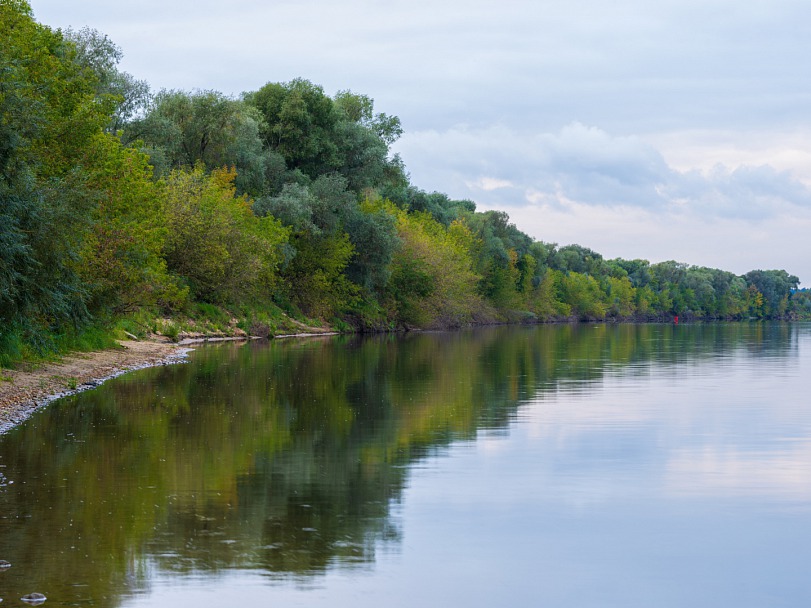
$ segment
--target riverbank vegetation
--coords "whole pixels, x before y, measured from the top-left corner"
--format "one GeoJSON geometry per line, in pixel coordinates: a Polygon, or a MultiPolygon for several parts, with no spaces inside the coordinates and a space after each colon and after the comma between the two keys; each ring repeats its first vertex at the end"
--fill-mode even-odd
{"type": "Polygon", "coordinates": [[[269,83],[236,99],[215,91],[163,90],[152,95],[147,84],[118,69],[121,51],[107,36],[94,30],[58,31],[38,23],[24,0],[4,0],[0,10],[0,365],[65,349],[96,347],[110,341],[115,329],[138,333],[163,330],[170,335],[195,328],[269,335],[307,323],[360,331],[462,326],[477,323],[568,320],[758,319],[791,318],[811,315],[811,299],[796,289],[800,280],[783,270],[755,270],[744,275],[668,261],[606,259],[587,247],[538,242],[518,229],[502,211],[477,211],[475,203],[425,191],[412,184],[401,160],[389,148],[403,132],[399,118],[376,111],[371,97],[345,90],[330,96],[319,86],[304,79],[269,83]]]}

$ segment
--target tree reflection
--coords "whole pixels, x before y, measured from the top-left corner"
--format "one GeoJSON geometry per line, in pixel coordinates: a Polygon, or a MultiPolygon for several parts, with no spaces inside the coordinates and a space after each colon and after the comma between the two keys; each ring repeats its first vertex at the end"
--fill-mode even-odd
{"type": "Polygon", "coordinates": [[[343,337],[285,342],[230,344],[200,347],[189,364],[146,370],[118,378],[93,391],[61,400],[0,440],[0,478],[16,482],[0,486],[0,556],[14,565],[0,576],[0,596],[16,597],[35,589],[66,604],[86,602],[112,606],[148,585],[155,571],[197,573],[236,568],[260,570],[273,577],[312,577],[332,568],[369,567],[382,544],[396,549],[402,533],[390,507],[402,498],[411,464],[458,439],[473,440],[482,429],[506,429],[520,403],[552,391],[585,390],[612,373],[645,373],[652,365],[700,365],[705,358],[732,355],[786,357],[795,344],[795,328],[785,325],[715,324],[677,327],[657,325],[519,327],[399,336],[343,337]]]}

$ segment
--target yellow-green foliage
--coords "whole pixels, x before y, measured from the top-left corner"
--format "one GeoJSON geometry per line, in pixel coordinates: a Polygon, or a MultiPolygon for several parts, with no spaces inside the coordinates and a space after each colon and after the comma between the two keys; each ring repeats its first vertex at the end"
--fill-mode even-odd
{"type": "Polygon", "coordinates": [[[131,148],[124,148],[117,138],[98,132],[88,161],[89,185],[98,202],[93,216],[93,224],[85,238],[81,252],[80,272],[91,293],[92,309],[110,310],[117,313],[134,311],[139,308],[160,305],[164,308],[175,308],[183,304],[189,294],[168,275],[162,252],[167,232],[161,218],[163,190],[152,180],[152,170],[145,155],[131,148]]]}
{"type": "Polygon", "coordinates": [[[454,221],[447,229],[426,212],[408,214],[389,205],[389,209],[397,218],[397,232],[402,244],[393,258],[390,291],[396,307],[395,316],[399,322],[427,327],[439,325],[446,326],[458,326],[471,322],[485,305],[476,291],[479,278],[473,271],[473,259],[471,252],[477,243],[473,234],[461,220],[454,221]]]}
{"type": "Polygon", "coordinates": [[[641,315],[647,315],[651,310],[656,300],[656,295],[651,288],[647,286],[643,286],[635,289],[635,304],[636,312],[641,315]]]}
{"type": "Polygon", "coordinates": [[[608,277],[609,291],[609,312],[613,315],[619,317],[631,317],[634,313],[634,302],[636,295],[636,291],[627,277],[618,278],[612,277],[608,277]]]}
{"type": "Polygon", "coordinates": [[[165,181],[165,203],[164,214],[167,230],[165,257],[170,271],[178,275],[190,285],[194,297],[204,301],[219,302],[234,302],[267,295],[275,287],[278,268],[282,260],[282,247],[289,239],[289,231],[271,216],[259,218],[252,212],[250,198],[235,195],[234,172],[224,169],[208,174],[199,166],[190,171],[174,170],[165,181]]]}
{"type": "Polygon", "coordinates": [[[4,0],[0,5],[0,100],[5,101],[6,94],[18,104],[10,113],[2,117],[3,126],[10,125],[21,119],[27,122],[15,134],[27,138],[26,152],[36,164],[36,171],[39,177],[63,177],[74,169],[85,153],[87,144],[106,122],[108,108],[96,99],[93,90],[96,78],[72,60],[74,51],[72,45],[65,40],[61,32],[34,22],[29,3],[19,0],[4,0]]]}
{"type": "Polygon", "coordinates": [[[532,291],[530,295],[529,309],[538,316],[539,319],[545,321],[552,320],[558,317],[565,317],[571,315],[571,306],[561,301],[560,291],[561,293],[564,276],[562,272],[548,268],[537,288],[532,291]]]}
{"type": "Polygon", "coordinates": [[[530,254],[524,254],[518,264],[519,268],[520,276],[519,282],[517,287],[523,298],[525,307],[529,308],[530,299],[533,286],[533,281],[537,267],[537,260],[530,254]]]}
{"type": "Polygon", "coordinates": [[[332,235],[316,237],[304,234],[298,236],[291,241],[296,251],[295,256],[283,273],[290,300],[306,315],[323,319],[329,318],[355,303],[360,289],[346,278],[344,272],[353,254],[353,247],[346,232],[340,231],[332,235]]]}
{"type": "Polygon", "coordinates": [[[562,286],[564,301],[572,307],[572,313],[581,318],[590,318],[601,319],[606,315],[606,306],[603,300],[604,295],[598,282],[592,276],[570,271],[563,279],[562,286]]]}

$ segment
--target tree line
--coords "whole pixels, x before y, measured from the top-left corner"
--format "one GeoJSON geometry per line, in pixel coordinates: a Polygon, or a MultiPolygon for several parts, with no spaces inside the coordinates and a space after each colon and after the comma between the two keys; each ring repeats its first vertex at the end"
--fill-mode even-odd
{"type": "Polygon", "coordinates": [[[492,322],[575,319],[659,320],[677,316],[699,319],[785,318],[811,315],[811,300],[796,289],[800,280],[783,270],[756,270],[742,275],[670,261],[652,264],[644,260],[607,259],[586,247],[538,242],[519,230],[502,211],[477,212],[475,203],[421,190],[412,183],[401,160],[389,147],[403,134],[399,118],[376,111],[371,97],[345,90],[330,96],[320,86],[303,79],[269,83],[236,99],[215,91],[164,90],[153,94],[146,83],[118,69],[122,51],[107,36],[92,29],[58,31],[37,22],[25,0],[3,0],[0,11],[0,353],[53,348],[58,341],[141,311],[169,317],[212,307],[243,317],[279,312],[362,330],[443,327],[492,322]]]}

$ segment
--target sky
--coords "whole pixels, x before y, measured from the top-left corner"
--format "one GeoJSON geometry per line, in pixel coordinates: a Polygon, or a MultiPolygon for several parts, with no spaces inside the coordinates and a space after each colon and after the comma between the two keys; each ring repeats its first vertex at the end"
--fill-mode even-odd
{"type": "Polygon", "coordinates": [[[347,89],[373,97],[377,111],[400,116],[405,133],[395,145],[416,187],[475,201],[479,210],[504,209],[519,228],[540,241],[587,246],[608,258],[670,260],[742,273],[755,269],[783,268],[811,287],[811,58],[811,8],[806,0],[505,0],[332,0],[210,1],[30,0],[37,20],[54,28],[89,26],[106,34],[125,52],[120,68],[149,83],[152,89],[211,89],[235,96],[270,82],[285,82],[300,76],[322,86],[328,95],[347,89]]]}

